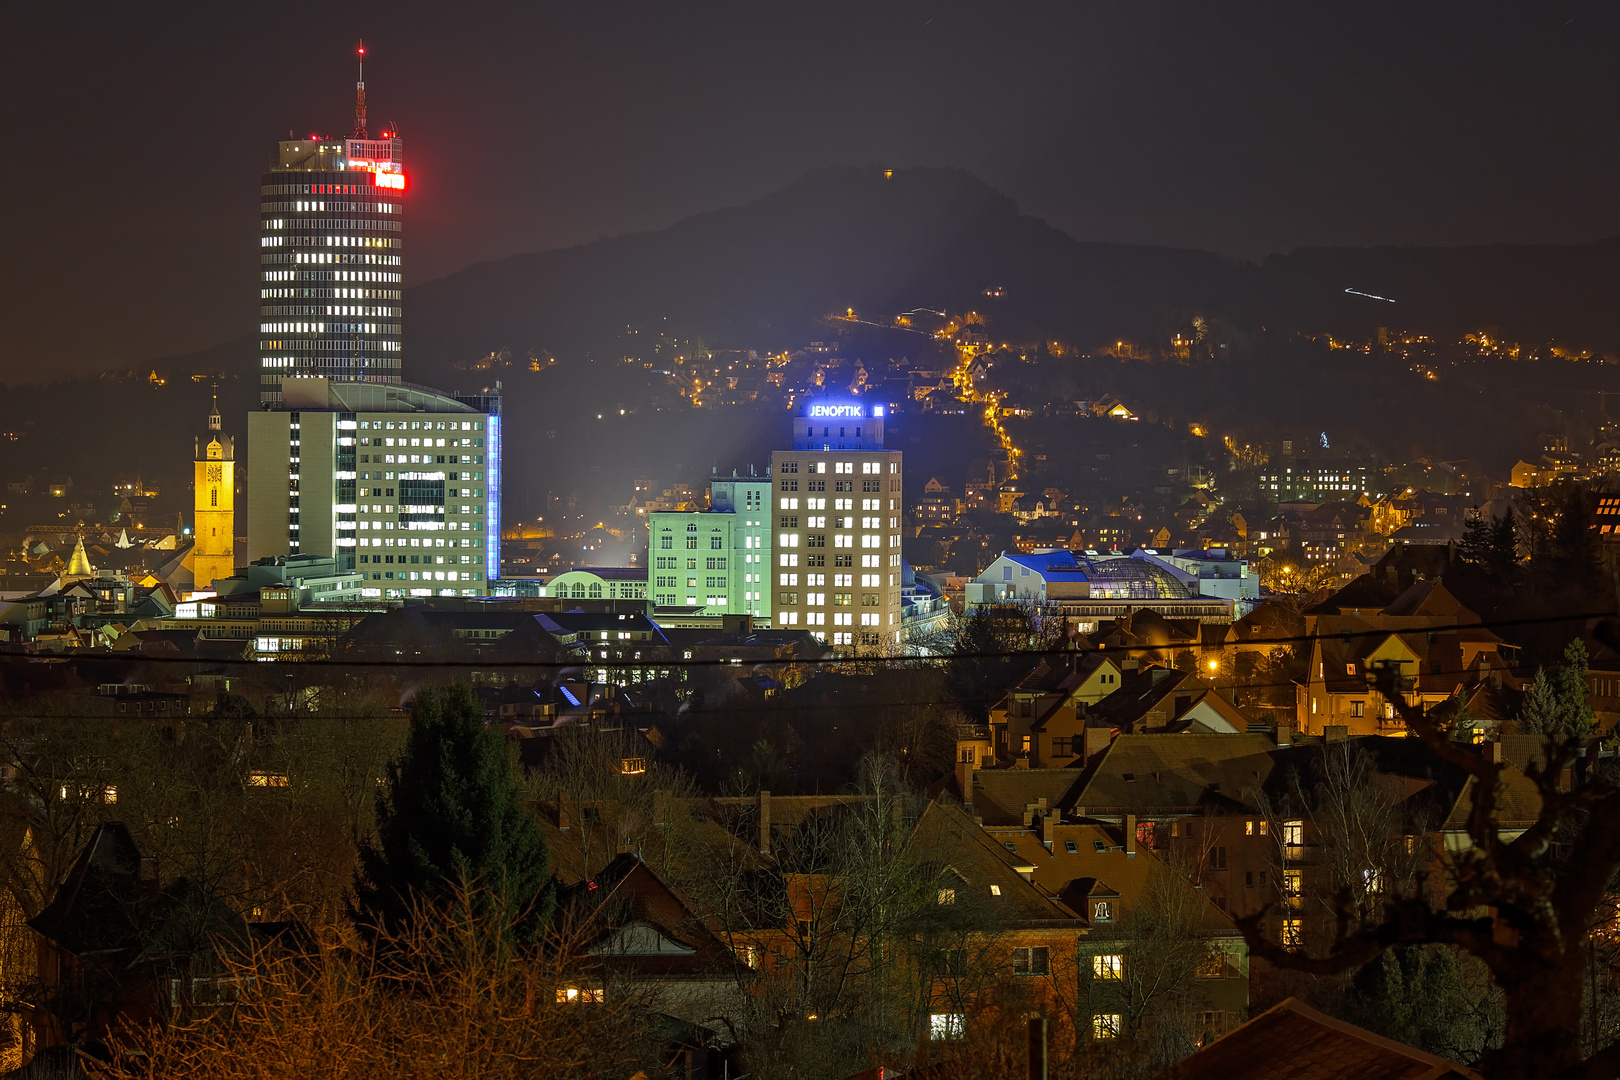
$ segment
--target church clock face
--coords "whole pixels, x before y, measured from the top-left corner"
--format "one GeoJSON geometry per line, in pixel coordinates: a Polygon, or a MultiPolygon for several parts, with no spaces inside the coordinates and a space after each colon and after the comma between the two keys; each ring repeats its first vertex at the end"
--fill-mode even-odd
{"type": "Polygon", "coordinates": [[[208,464],[205,469],[205,479],[209,482],[222,482],[222,466],[218,464],[208,464]]]}

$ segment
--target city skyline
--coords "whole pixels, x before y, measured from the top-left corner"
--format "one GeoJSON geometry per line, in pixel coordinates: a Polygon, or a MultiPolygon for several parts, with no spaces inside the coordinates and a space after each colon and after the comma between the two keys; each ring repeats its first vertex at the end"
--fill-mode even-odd
{"type": "Polygon", "coordinates": [[[480,49],[461,56],[410,6],[373,21],[358,11],[313,41],[302,29],[244,29],[233,17],[128,26],[117,18],[65,25],[47,7],[15,14],[13,41],[71,37],[87,72],[24,54],[6,77],[53,88],[15,119],[16,137],[39,144],[77,115],[100,116],[98,138],[118,159],[140,160],[147,116],[169,114],[168,129],[210,132],[206,150],[186,136],[201,182],[184,190],[143,171],[94,196],[88,174],[36,191],[0,190],[9,203],[31,208],[5,249],[33,269],[6,284],[22,318],[0,356],[0,378],[38,377],[41,355],[76,371],[186,353],[239,337],[247,313],[232,293],[252,271],[239,195],[229,194],[224,179],[263,161],[265,144],[302,123],[333,132],[347,129],[353,76],[348,51],[362,36],[372,44],[371,116],[397,119],[417,149],[412,286],[480,261],[667,225],[697,212],[749,202],[822,165],[963,166],[1010,193],[1023,209],[1080,238],[1216,249],[1250,257],[1310,244],[1581,242],[1620,231],[1605,191],[1615,152],[1602,134],[1612,91],[1583,56],[1607,35],[1614,13],[1593,4],[1489,15],[1467,26],[1396,6],[1329,15],[1277,8],[1257,32],[1190,6],[1145,15],[1040,5],[990,25],[969,7],[852,13],[819,29],[810,17],[657,16],[616,25],[610,15],[480,8],[491,30],[480,49]],[[54,341],[49,322],[86,284],[113,295],[87,314],[73,342],[54,341]],[[742,56],[757,93],[717,111],[700,108],[723,92],[722,56],[742,56]],[[77,270],[49,238],[100,242],[103,258],[77,270]],[[1583,151],[1543,169],[1551,139],[1565,137],[1583,151]],[[132,66],[119,50],[132,41],[159,63],[132,66]],[[676,67],[669,40],[687,44],[696,66],[676,67]],[[512,53],[536,46],[548,62],[526,66],[512,53]],[[1470,112],[1474,101],[1494,120],[1483,130],[1470,112]],[[652,169],[654,147],[680,164],[652,169]],[[829,101],[791,87],[828,85],[829,101]]]}

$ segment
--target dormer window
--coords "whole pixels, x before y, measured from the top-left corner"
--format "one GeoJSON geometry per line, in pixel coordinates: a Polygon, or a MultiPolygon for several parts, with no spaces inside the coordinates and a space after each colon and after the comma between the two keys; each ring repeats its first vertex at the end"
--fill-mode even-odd
{"type": "Polygon", "coordinates": [[[1100,922],[1106,922],[1111,921],[1112,915],[1111,903],[1108,901],[1096,901],[1093,906],[1093,921],[1100,922]]]}

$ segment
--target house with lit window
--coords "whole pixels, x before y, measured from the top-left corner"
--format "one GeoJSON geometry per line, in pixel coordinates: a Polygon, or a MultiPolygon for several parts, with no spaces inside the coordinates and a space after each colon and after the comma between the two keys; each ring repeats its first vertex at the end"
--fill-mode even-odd
{"type": "MultiPolygon", "coordinates": [[[[1043,802],[1026,807],[1016,822],[980,825],[960,808],[932,802],[921,817],[908,847],[914,858],[937,870],[936,887],[939,906],[947,910],[934,939],[954,962],[943,964],[932,980],[931,1031],[935,1038],[971,1037],[975,1029],[1001,1022],[1011,1010],[1054,1007],[1059,998],[1078,1005],[1080,1036],[1104,1040],[1122,1035],[1130,1013],[1123,1003],[1139,979],[1180,979],[1189,985],[1193,1008],[1181,1015],[1161,1013],[1145,1022],[1189,1024],[1192,1038],[1223,1033],[1246,1010],[1248,998],[1248,951],[1233,921],[1203,898],[1186,878],[1163,862],[1130,823],[1119,828],[1089,821],[1069,821],[1043,802]],[[1167,966],[1146,944],[1147,928],[1168,917],[1176,919],[1182,932],[1205,947],[1201,954],[1167,966]],[[983,929],[952,933],[949,909],[961,909],[963,922],[983,929]]],[[[1062,1033],[1057,1051],[1066,1052],[1072,1032],[1062,1033]]]]}
{"type": "Polygon", "coordinates": [[[1099,701],[1120,688],[1121,661],[1096,650],[1045,659],[1025,675],[989,712],[989,735],[998,761],[1030,767],[1067,766],[1084,753],[1085,706],[1099,701]]]}
{"type": "MultiPolygon", "coordinates": [[[[1406,704],[1430,709],[1480,682],[1511,670],[1511,646],[1482,625],[1480,617],[1462,606],[1437,578],[1419,581],[1377,612],[1358,609],[1356,614],[1307,614],[1308,665],[1304,679],[1296,683],[1296,730],[1303,734],[1322,734],[1328,727],[1343,726],[1352,734],[1403,734],[1405,723],[1386,693],[1392,687],[1406,704]]],[[[1338,609],[1332,598],[1323,607],[1338,609]]],[[[1344,592],[1358,590],[1354,582],[1344,592]]]]}

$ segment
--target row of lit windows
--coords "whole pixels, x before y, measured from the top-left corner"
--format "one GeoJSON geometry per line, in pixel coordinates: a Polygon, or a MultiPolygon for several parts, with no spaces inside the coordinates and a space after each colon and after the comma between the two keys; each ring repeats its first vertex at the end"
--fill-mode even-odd
{"type": "Polygon", "coordinates": [[[374,187],[370,185],[342,184],[279,184],[261,185],[261,195],[365,195],[374,193],[374,187]]]}
{"type": "MultiPolygon", "coordinates": [[[[862,517],[859,527],[863,529],[881,529],[885,527],[881,516],[862,517]]],[[[805,527],[810,529],[827,528],[827,517],[813,515],[805,517],[805,527]]],[[[795,529],[799,527],[799,519],[797,515],[781,515],[779,519],[779,527],[786,529],[795,529]]],[[[854,517],[833,517],[833,529],[855,528],[854,517]]],[[[899,517],[889,517],[887,528],[899,528],[899,517]]],[[[877,544],[869,545],[862,546],[882,546],[877,544]]]]}
{"type": "MultiPolygon", "coordinates": [[[[795,548],[800,547],[800,533],[783,533],[778,536],[777,544],[779,548],[795,548]]],[[[851,534],[833,534],[833,548],[853,548],[856,537],[851,534]]],[[[883,536],[868,534],[859,537],[861,548],[883,548],[883,536]]],[[[826,547],[826,534],[805,534],[805,547],[826,547]]],[[[900,547],[900,537],[897,535],[890,535],[888,547],[900,547]]],[[[784,563],[782,565],[797,565],[784,563]]]]}
{"type": "MultiPolygon", "coordinates": [[[[779,556],[779,565],[785,567],[800,567],[800,555],[796,553],[784,553],[779,556]]],[[[804,554],[804,566],[826,566],[826,556],[822,554],[804,554]]],[[[883,556],[863,554],[861,560],[861,567],[878,567],[886,564],[882,563],[883,556]]],[[[853,567],[854,555],[836,554],[834,566],[844,566],[853,567]]],[[[887,565],[897,568],[900,564],[900,554],[894,553],[889,555],[887,565]]]]}
{"type": "MultiPolygon", "coordinates": [[[[261,247],[339,247],[394,248],[402,247],[402,241],[394,238],[370,237],[339,235],[299,235],[286,236],[261,236],[261,247]]],[[[293,260],[299,262],[319,262],[328,260],[301,257],[293,260]]],[[[325,253],[309,253],[316,256],[325,253]]]]}
{"type": "MultiPolygon", "coordinates": [[[[861,574],[860,585],[864,588],[876,588],[882,586],[882,574],[861,574]]],[[[805,587],[825,587],[827,574],[803,574],[805,587]]],[[[833,587],[852,587],[854,583],[854,574],[833,574],[833,587]]],[[[800,575],[796,573],[780,573],[779,584],[783,586],[797,586],[800,582],[800,575]]],[[[895,575],[889,574],[889,587],[895,586],[895,575]]]]}
{"type": "Polygon", "coordinates": [[[362,554],[358,556],[358,562],[369,564],[407,564],[407,558],[410,564],[426,564],[443,565],[447,563],[461,565],[479,565],[482,556],[467,555],[453,556],[412,554],[408,556],[402,552],[398,554],[374,555],[362,554]]]}
{"type": "MultiPolygon", "coordinates": [[[[823,460],[811,460],[803,463],[805,473],[826,474],[829,462],[823,460]]],[[[870,475],[884,473],[883,462],[873,461],[860,462],[860,473],[870,475]]],[[[854,468],[856,463],[848,461],[832,462],[834,466],[832,471],[836,474],[854,474],[858,471],[854,468]]],[[[796,460],[783,460],[778,466],[780,473],[795,474],[800,471],[800,462],[796,460]]],[[[888,473],[899,475],[899,461],[890,461],[888,473]]]]}
{"type": "Polygon", "coordinates": [[[264,227],[271,230],[310,229],[324,231],[333,228],[352,231],[365,230],[390,231],[401,231],[402,222],[396,221],[365,219],[338,219],[320,218],[300,219],[270,218],[263,222],[264,227]]]}
{"type": "Polygon", "coordinates": [[[261,265],[303,264],[350,265],[379,265],[402,266],[402,256],[372,252],[357,252],[351,253],[325,252],[321,253],[267,253],[261,255],[261,265]]]}
{"type": "Polygon", "coordinates": [[[262,278],[267,281],[291,281],[298,280],[321,281],[362,281],[398,283],[402,281],[402,274],[389,271],[305,270],[289,271],[263,271],[262,278]]]}
{"type": "MultiPolygon", "coordinates": [[[[399,334],[402,328],[397,324],[362,323],[358,324],[346,324],[304,321],[291,321],[287,322],[269,322],[261,323],[261,332],[287,334],[354,333],[381,334],[399,334]]],[[[280,348],[281,346],[267,342],[264,348],[280,348]]]]}
{"type": "MultiPolygon", "coordinates": [[[[800,490],[800,481],[796,478],[786,478],[779,481],[779,490],[783,492],[796,492],[800,490]]],[[[804,491],[826,491],[827,480],[807,479],[804,482],[804,491]]],[[[862,492],[877,492],[883,489],[881,480],[865,479],[860,482],[862,492]]],[[[834,492],[853,492],[855,488],[855,480],[834,480],[834,492]]],[[[890,482],[891,490],[897,490],[898,479],[890,482]]]]}
{"type": "MultiPolygon", "coordinates": [[[[448,531],[482,531],[484,524],[481,520],[464,521],[398,522],[382,520],[362,520],[357,523],[350,522],[347,527],[358,525],[359,530],[382,531],[391,531],[397,528],[409,532],[416,526],[430,524],[448,531]]],[[[360,537],[360,546],[396,546],[396,540],[391,537],[360,537]]],[[[454,537],[448,540],[449,546],[475,547],[482,546],[478,539],[463,539],[458,542],[454,537]]],[[[446,542],[443,538],[421,540],[423,546],[445,546],[446,542]]],[[[402,537],[398,539],[397,546],[407,546],[407,539],[402,537]]],[[[409,541],[409,546],[417,546],[417,540],[409,541]]]]}
{"type": "MultiPolygon", "coordinates": [[[[351,348],[345,355],[333,358],[322,358],[318,361],[306,357],[302,358],[285,356],[261,358],[261,366],[265,368],[316,368],[323,370],[375,367],[398,369],[399,361],[393,358],[355,356],[351,348]]],[[[293,351],[338,351],[324,348],[312,350],[305,347],[311,343],[285,342],[263,342],[265,347],[293,351]]],[[[367,350],[380,351],[399,351],[400,342],[372,341],[366,344],[367,350]]],[[[274,380],[276,376],[264,375],[264,380],[274,380]]]]}
{"type": "MultiPolygon", "coordinates": [[[[827,510],[827,498],[812,498],[804,499],[804,510],[827,510]]],[[[782,510],[796,510],[800,508],[798,497],[790,497],[777,499],[777,509],[782,510]]],[[[883,510],[882,498],[861,499],[861,509],[869,511],[883,510]]],[[[835,498],[833,510],[854,510],[854,500],[851,498],[835,498]]],[[[895,509],[896,500],[890,499],[889,510],[895,509]]]]}
{"type": "Polygon", "coordinates": [[[261,212],[377,213],[392,214],[401,212],[403,205],[395,202],[362,202],[315,200],[290,200],[288,201],[265,201],[261,203],[261,212]]]}
{"type": "MultiPolygon", "coordinates": [[[[424,571],[420,572],[414,571],[407,572],[399,571],[398,580],[425,581],[483,581],[481,572],[453,571],[424,571]]],[[[372,580],[395,580],[395,572],[372,573],[372,580]]],[[[413,590],[412,595],[428,595],[426,590],[413,590]]],[[[454,595],[454,591],[446,590],[443,595],[454,595]]],[[[472,594],[469,589],[468,594],[472,594]]]]}
{"type": "MultiPolygon", "coordinates": [[[[401,290],[389,289],[327,289],[307,288],[261,288],[261,299],[350,299],[399,300],[402,296],[401,290]]],[[[313,306],[267,306],[261,306],[261,316],[325,313],[313,306]]],[[[402,314],[397,311],[391,314],[402,314]]]]}

